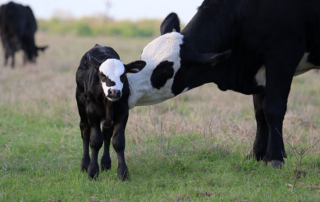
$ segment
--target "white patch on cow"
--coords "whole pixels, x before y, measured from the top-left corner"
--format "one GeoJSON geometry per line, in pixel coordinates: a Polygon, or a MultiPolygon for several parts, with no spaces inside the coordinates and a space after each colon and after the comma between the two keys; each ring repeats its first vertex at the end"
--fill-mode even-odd
{"type": "MultiPolygon", "coordinates": [[[[108,95],[108,91],[109,89],[113,90],[113,89],[117,90],[121,90],[120,91],[122,95],[123,84],[120,79],[120,76],[124,74],[125,70],[124,64],[119,60],[115,59],[109,59],[104,62],[103,62],[99,68],[99,71],[105,75],[111,80],[116,83],[114,84],[116,85],[109,87],[107,86],[105,82],[102,82],[101,81],[103,90],[106,96],[108,95]]],[[[109,99],[112,101],[109,97],[108,99],[109,99]]]]}
{"type": "Polygon", "coordinates": [[[189,87],[188,87],[184,89],[181,93],[187,92],[189,89],[189,87]]]}
{"type": "Polygon", "coordinates": [[[256,81],[259,86],[266,86],[266,79],[265,70],[265,66],[262,66],[258,71],[255,77],[256,81]]]}
{"type": "MultiPolygon", "coordinates": [[[[309,54],[310,53],[305,53],[299,64],[296,69],[294,76],[297,76],[302,74],[310,70],[315,69],[320,69],[320,66],[315,66],[314,64],[307,62],[309,54]]],[[[256,81],[258,85],[262,86],[266,86],[266,79],[265,66],[262,66],[258,71],[256,75],[255,76],[256,81]]]]}
{"type": "Polygon", "coordinates": [[[183,38],[184,36],[177,32],[173,32],[161,36],[156,39],[147,45],[144,49],[141,55],[141,60],[143,60],[147,63],[144,69],[138,73],[132,74],[128,76],[129,85],[130,89],[129,106],[131,109],[135,106],[139,106],[156,104],[171,98],[175,96],[174,95],[171,90],[172,85],[174,77],[181,65],[180,62],[180,46],[183,42],[183,38]],[[164,61],[174,62],[173,66],[174,70],[174,74],[173,78],[169,79],[164,86],[160,89],[153,88],[150,78],[155,68],[164,61]]]}

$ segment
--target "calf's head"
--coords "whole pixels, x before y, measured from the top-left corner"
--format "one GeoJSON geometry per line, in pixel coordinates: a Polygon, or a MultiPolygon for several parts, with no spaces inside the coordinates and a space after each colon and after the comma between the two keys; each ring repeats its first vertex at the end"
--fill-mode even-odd
{"type": "Polygon", "coordinates": [[[146,64],[145,62],[140,60],[127,64],[123,64],[120,60],[116,59],[108,59],[104,61],[100,61],[92,56],[90,56],[91,63],[99,74],[99,77],[103,91],[107,99],[111,101],[115,101],[119,100],[122,96],[122,92],[126,78],[126,73],[136,73],[140,71],[144,68],[146,64]]]}

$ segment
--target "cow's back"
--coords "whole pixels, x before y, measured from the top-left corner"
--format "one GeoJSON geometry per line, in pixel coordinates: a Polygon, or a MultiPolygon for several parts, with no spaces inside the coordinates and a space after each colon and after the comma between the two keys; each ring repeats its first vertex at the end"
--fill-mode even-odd
{"type": "Polygon", "coordinates": [[[36,20],[30,7],[29,6],[25,6],[11,2],[7,3],[9,4],[3,5],[0,13],[1,17],[1,21],[2,27],[6,30],[7,34],[16,35],[14,36],[20,37],[24,36],[33,37],[37,29],[37,27],[36,20]]]}

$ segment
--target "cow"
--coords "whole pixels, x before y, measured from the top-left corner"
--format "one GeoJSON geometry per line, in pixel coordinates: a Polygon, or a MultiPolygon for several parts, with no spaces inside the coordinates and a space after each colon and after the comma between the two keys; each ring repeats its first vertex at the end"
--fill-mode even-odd
{"type": "Polygon", "coordinates": [[[7,3],[9,4],[5,4],[0,7],[0,26],[1,38],[4,51],[4,55],[5,59],[4,65],[7,66],[8,61],[9,57],[12,57],[12,61],[11,65],[12,69],[15,65],[15,53],[21,49],[23,50],[24,54],[23,61],[24,65],[28,62],[35,63],[36,59],[38,55],[38,51],[44,51],[49,46],[40,47],[36,47],[35,42],[34,35],[37,30],[37,25],[36,20],[30,7],[12,2],[7,3]]]}
{"type": "Polygon", "coordinates": [[[80,120],[80,124],[81,136],[83,140],[83,155],[81,163],[81,171],[87,171],[90,178],[97,178],[99,173],[98,156],[99,151],[104,141],[104,152],[101,161],[101,167],[102,171],[111,169],[111,161],[109,151],[110,140],[113,135],[112,143],[118,158],[118,168],[117,172],[120,179],[125,180],[129,178],[128,171],[124,156],[125,142],[125,129],[129,113],[128,101],[129,91],[129,86],[126,73],[136,73],[142,70],[146,64],[144,61],[137,61],[124,65],[120,60],[119,56],[113,48],[105,46],[101,46],[97,44],[84,55],[81,60],[76,75],[76,98],[80,120]],[[91,149],[91,160],[89,156],[89,144],[91,149]],[[101,121],[102,123],[102,132],[101,129],[101,121]]]}
{"type": "Polygon", "coordinates": [[[161,102],[204,84],[214,82],[222,91],[231,90],[248,95],[253,95],[253,100],[257,127],[255,140],[253,145],[252,156],[258,160],[263,160],[265,164],[275,167],[282,167],[286,154],[283,141],[282,129],[284,117],[287,109],[287,102],[293,77],[313,69],[319,69],[320,65],[320,0],[279,0],[275,1],[265,0],[254,1],[238,0],[204,0],[202,4],[198,9],[196,14],[180,33],[172,30],[179,30],[180,26],[175,28],[178,15],[171,14],[167,17],[162,25],[161,30],[171,30],[163,32],[161,36],[149,43],[142,51],[141,59],[147,62],[146,66],[140,73],[129,76],[130,92],[129,107],[153,104],[161,102]]]}

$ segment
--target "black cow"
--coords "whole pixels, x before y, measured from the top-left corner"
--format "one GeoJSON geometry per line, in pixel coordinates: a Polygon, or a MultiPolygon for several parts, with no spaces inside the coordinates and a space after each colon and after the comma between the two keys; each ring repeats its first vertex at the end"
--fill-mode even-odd
{"type": "Polygon", "coordinates": [[[37,26],[35,18],[31,9],[29,6],[25,6],[12,2],[7,3],[9,4],[5,4],[0,7],[0,26],[1,38],[5,56],[5,67],[7,64],[8,60],[11,55],[12,61],[11,66],[14,67],[15,65],[15,54],[18,50],[22,49],[24,53],[24,65],[27,61],[35,63],[36,58],[38,55],[38,50],[43,51],[48,47],[37,47],[35,44],[34,35],[37,29],[37,26]]]}
{"type": "Polygon", "coordinates": [[[129,87],[126,73],[137,73],[147,64],[143,61],[136,61],[126,65],[121,62],[119,56],[112,48],[104,46],[97,45],[87,52],[82,58],[76,74],[76,80],[77,86],[76,93],[76,97],[80,119],[80,124],[81,134],[83,141],[83,157],[81,163],[81,170],[88,172],[89,177],[93,178],[98,176],[99,171],[98,160],[98,153],[104,141],[105,145],[101,163],[102,170],[107,170],[111,168],[111,161],[109,151],[110,140],[113,134],[112,143],[118,157],[118,175],[120,179],[124,180],[128,178],[128,169],[124,159],[125,139],[125,129],[129,113],[128,103],[129,87]],[[91,161],[89,155],[89,144],[91,149],[91,161]],[[103,120],[102,131],[100,127],[103,120]]]}
{"type": "MultiPolygon", "coordinates": [[[[205,0],[199,8],[196,14],[181,33],[173,32],[163,32],[161,36],[150,43],[145,47],[141,55],[141,59],[147,62],[147,66],[139,73],[128,77],[132,95],[129,99],[130,108],[139,105],[145,105],[158,103],[194,88],[210,82],[216,83],[221,90],[231,90],[253,96],[257,128],[256,137],[253,147],[253,155],[258,160],[262,160],[276,167],[281,166],[286,156],[282,135],[282,126],[287,107],[287,101],[293,77],[313,69],[319,69],[320,65],[320,0],[259,0],[255,1],[239,0],[205,0]],[[155,77],[162,73],[162,78],[155,77]]],[[[177,16],[170,14],[163,24],[161,30],[179,30],[179,27],[175,27],[177,16]]]]}

